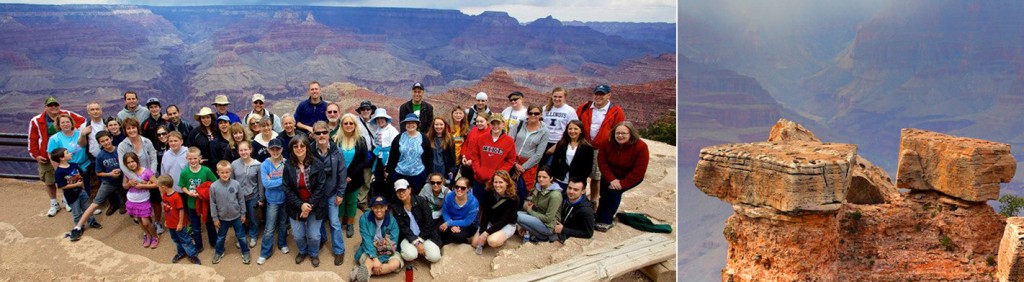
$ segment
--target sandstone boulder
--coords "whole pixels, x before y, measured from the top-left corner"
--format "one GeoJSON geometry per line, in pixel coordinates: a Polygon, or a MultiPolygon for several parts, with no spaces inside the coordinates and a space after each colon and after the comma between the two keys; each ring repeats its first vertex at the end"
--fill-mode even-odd
{"type": "Polygon", "coordinates": [[[958,137],[925,130],[908,128],[901,131],[900,152],[897,173],[897,187],[918,190],[935,190],[968,201],[981,202],[998,199],[1000,183],[1008,183],[1014,175],[1017,163],[1011,153],[1009,144],[977,139],[958,137]]]}
{"type": "MultiPolygon", "coordinates": [[[[899,192],[888,173],[876,166],[866,159],[858,155],[856,159],[856,164],[851,171],[852,176],[851,185],[847,192],[846,201],[855,204],[875,204],[888,203],[901,199],[899,192]]],[[[781,118],[772,128],[767,142],[790,142],[794,141],[821,142],[814,133],[797,123],[781,118]]]]}
{"type": "Polygon", "coordinates": [[[1007,221],[999,247],[996,278],[1000,281],[1020,281],[1024,280],[1024,218],[1020,217],[1010,217],[1007,221]]]}
{"type": "Polygon", "coordinates": [[[804,211],[835,211],[844,200],[850,183],[850,169],[855,166],[856,146],[851,144],[843,144],[808,142],[798,142],[776,143],[762,142],[760,143],[734,144],[707,147],[701,150],[694,178],[695,185],[704,193],[735,205],[740,204],[755,206],[770,207],[783,212],[804,211]]]}

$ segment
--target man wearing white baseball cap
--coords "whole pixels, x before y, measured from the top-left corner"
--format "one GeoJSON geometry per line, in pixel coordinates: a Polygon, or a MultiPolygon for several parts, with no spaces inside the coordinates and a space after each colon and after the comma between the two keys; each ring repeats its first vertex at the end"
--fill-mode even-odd
{"type": "Polygon", "coordinates": [[[281,123],[281,118],[277,115],[272,113],[267,109],[265,107],[265,99],[264,95],[259,93],[253,94],[251,99],[253,110],[245,116],[243,120],[249,121],[251,116],[256,115],[262,116],[264,119],[269,118],[272,123],[272,128],[274,132],[281,132],[283,129],[281,123]]]}
{"type": "Polygon", "coordinates": [[[467,108],[467,114],[466,119],[470,122],[470,126],[474,126],[476,124],[475,119],[478,113],[482,112],[490,115],[491,112],[488,105],[488,97],[487,93],[483,92],[478,92],[475,97],[476,101],[473,107],[467,108]]]}

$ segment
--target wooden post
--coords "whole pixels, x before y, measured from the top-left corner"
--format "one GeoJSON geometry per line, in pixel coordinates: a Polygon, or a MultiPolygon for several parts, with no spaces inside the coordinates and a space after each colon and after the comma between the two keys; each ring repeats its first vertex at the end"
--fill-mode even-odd
{"type": "Polygon", "coordinates": [[[674,260],[669,260],[665,261],[641,269],[642,273],[653,281],[658,282],[664,282],[675,281],[676,271],[676,265],[674,264],[674,260]]]}
{"type": "Polygon", "coordinates": [[[652,234],[645,234],[608,247],[600,248],[578,256],[566,261],[528,272],[493,279],[489,281],[607,281],[626,273],[669,260],[676,254],[675,241],[660,235],[652,234]]]}

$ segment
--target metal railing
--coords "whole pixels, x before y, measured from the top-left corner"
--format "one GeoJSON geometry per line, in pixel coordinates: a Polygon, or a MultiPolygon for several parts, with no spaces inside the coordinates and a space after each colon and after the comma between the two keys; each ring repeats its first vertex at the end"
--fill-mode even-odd
{"type": "MultiPolygon", "coordinates": [[[[28,134],[22,133],[0,133],[0,146],[11,147],[26,148],[28,145],[28,134]]],[[[28,157],[17,157],[9,155],[0,155],[0,162],[11,162],[32,163],[36,163],[35,159],[28,157]]],[[[0,172],[0,178],[10,178],[17,179],[34,180],[38,179],[38,175],[21,174],[4,172],[0,172]]]]}

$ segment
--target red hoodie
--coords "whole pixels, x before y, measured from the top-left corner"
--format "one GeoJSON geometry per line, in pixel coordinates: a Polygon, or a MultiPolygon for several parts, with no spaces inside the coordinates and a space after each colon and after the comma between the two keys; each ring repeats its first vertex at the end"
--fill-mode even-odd
{"type": "Polygon", "coordinates": [[[479,129],[475,126],[469,128],[464,142],[462,146],[463,149],[461,153],[475,162],[475,159],[470,158],[470,154],[466,150],[466,148],[474,148],[473,141],[481,136],[485,136],[490,134],[490,126],[488,125],[483,130],[479,129]]]}
{"type": "Polygon", "coordinates": [[[612,127],[625,120],[624,113],[621,107],[618,106],[609,102],[610,106],[601,124],[601,126],[595,138],[591,139],[590,127],[592,120],[592,116],[594,107],[593,102],[588,102],[577,109],[577,115],[583,124],[582,135],[593,144],[595,148],[599,150],[603,148],[610,139],[613,128],[612,127]]]}
{"type": "Polygon", "coordinates": [[[500,170],[509,171],[513,166],[516,160],[514,139],[503,133],[496,141],[489,135],[483,135],[473,141],[472,146],[468,153],[472,162],[472,166],[475,180],[481,183],[485,183],[493,177],[496,171],[500,170]]]}

